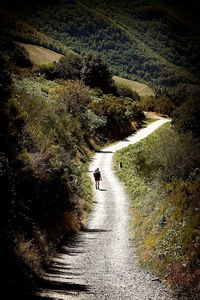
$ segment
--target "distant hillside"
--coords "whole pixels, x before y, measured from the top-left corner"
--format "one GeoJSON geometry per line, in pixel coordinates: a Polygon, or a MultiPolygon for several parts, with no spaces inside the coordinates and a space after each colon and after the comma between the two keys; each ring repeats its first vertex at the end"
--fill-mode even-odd
{"type": "Polygon", "coordinates": [[[154,95],[154,91],[147,85],[136,81],[130,80],[117,76],[113,76],[114,81],[119,85],[125,86],[131,88],[132,90],[136,92],[141,96],[152,96],[154,95]]]}
{"type": "Polygon", "coordinates": [[[6,41],[14,40],[23,43],[36,45],[47,48],[58,53],[63,54],[72,53],[73,51],[67,47],[61,42],[48,36],[45,32],[43,34],[40,30],[40,27],[37,31],[36,27],[30,25],[26,22],[24,18],[17,17],[14,13],[3,10],[0,9],[0,38],[1,44],[6,41]]]}
{"type": "MultiPolygon", "coordinates": [[[[21,43],[17,43],[20,45],[27,51],[30,57],[30,60],[35,64],[48,64],[53,62],[57,62],[62,56],[62,55],[55,52],[46,48],[34,45],[21,43]]],[[[139,94],[141,96],[149,96],[154,95],[154,91],[147,85],[136,81],[130,80],[117,76],[113,76],[114,81],[119,85],[128,87],[139,94]]]]}
{"type": "Polygon", "coordinates": [[[36,64],[46,64],[54,62],[57,62],[63,55],[57,53],[53,51],[46,48],[34,45],[19,43],[22,47],[26,49],[26,50],[29,54],[31,61],[36,64]]]}
{"type": "Polygon", "coordinates": [[[174,6],[168,1],[147,1],[147,0],[132,2],[126,1],[122,2],[117,0],[115,1],[65,1],[61,0],[48,6],[37,1],[33,3],[20,4],[13,9],[13,13],[23,20],[28,24],[78,53],[83,53],[91,50],[102,54],[109,64],[113,74],[130,79],[148,83],[154,88],[161,87],[173,88],[179,84],[199,84],[200,80],[199,55],[199,42],[198,25],[187,8],[182,4],[174,6]]]}

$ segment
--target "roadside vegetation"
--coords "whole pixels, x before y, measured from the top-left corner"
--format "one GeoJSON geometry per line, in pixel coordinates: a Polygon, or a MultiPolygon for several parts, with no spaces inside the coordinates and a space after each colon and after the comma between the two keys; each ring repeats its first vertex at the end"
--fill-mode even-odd
{"type": "Polygon", "coordinates": [[[92,198],[91,183],[87,173],[88,162],[94,150],[106,143],[117,140],[133,132],[143,124],[144,116],[139,107],[139,96],[131,90],[119,91],[112,80],[112,76],[105,61],[99,56],[89,54],[82,57],[73,53],[68,53],[57,62],[50,65],[35,65],[30,61],[28,52],[20,45],[9,39],[5,39],[0,42],[1,48],[0,64],[1,68],[0,85],[1,101],[0,118],[1,122],[0,137],[0,181],[2,188],[2,200],[0,241],[5,259],[3,264],[5,287],[9,286],[8,295],[27,299],[40,283],[51,257],[62,240],[68,238],[82,229],[92,208],[92,198]]]}
{"type": "Polygon", "coordinates": [[[132,237],[141,265],[152,272],[159,277],[168,282],[173,288],[178,298],[197,300],[200,292],[199,288],[200,272],[199,258],[200,246],[200,205],[199,201],[200,197],[200,146],[199,133],[190,129],[196,126],[197,119],[194,115],[186,125],[184,113],[190,115],[192,107],[187,107],[187,113],[184,109],[185,105],[176,111],[173,117],[173,126],[168,123],[144,140],[134,145],[128,147],[117,152],[115,156],[115,169],[120,178],[124,183],[130,196],[131,206],[131,217],[132,237]],[[119,162],[122,162],[123,168],[118,170],[119,162]]]}

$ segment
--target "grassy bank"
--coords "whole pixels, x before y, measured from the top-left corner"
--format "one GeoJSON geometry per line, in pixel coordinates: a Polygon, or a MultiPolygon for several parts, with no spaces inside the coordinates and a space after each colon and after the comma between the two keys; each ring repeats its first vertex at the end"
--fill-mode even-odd
{"type": "MultiPolygon", "coordinates": [[[[2,188],[3,198],[2,202],[0,239],[5,257],[4,273],[8,274],[5,278],[5,287],[10,286],[7,296],[23,298],[27,299],[40,285],[44,272],[61,241],[79,232],[86,222],[92,208],[92,194],[91,183],[87,173],[88,163],[93,152],[106,143],[115,141],[134,132],[142,123],[144,116],[138,106],[138,96],[127,89],[120,89],[118,96],[104,93],[101,89],[93,87],[93,66],[96,74],[98,64],[100,74],[103,69],[107,75],[101,78],[102,87],[107,89],[109,84],[112,88],[112,77],[106,65],[100,59],[92,56],[93,61],[86,73],[92,75],[85,79],[87,86],[80,78],[80,69],[76,64],[78,56],[60,58],[59,63],[41,67],[32,64],[27,52],[16,43],[4,41],[5,45],[0,61],[2,72],[0,90],[2,96],[0,136],[0,181],[2,188]]],[[[83,61],[86,68],[88,58],[83,61]]]]}
{"type": "Polygon", "coordinates": [[[199,209],[199,194],[200,178],[196,173],[194,165],[192,166],[191,162],[197,159],[195,147],[199,149],[199,145],[190,140],[191,144],[184,140],[167,124],[144,140],[136,144],[121,150],[115,155],[115,169],[120,178],[124,183],[130,196],[131,206],[131,218],[132,238],[138,254],[141,265],[163,279],[166,279],[173,288],[180,299],[198,299],[199,291],[199,263],[198,255],[200,247],[199,238],[200,220],[199,209]],[[186,156],[191,163],[180,161],[186,156]],[[122,161],[123,168],[118,170],[119,161],[122,161]]]}

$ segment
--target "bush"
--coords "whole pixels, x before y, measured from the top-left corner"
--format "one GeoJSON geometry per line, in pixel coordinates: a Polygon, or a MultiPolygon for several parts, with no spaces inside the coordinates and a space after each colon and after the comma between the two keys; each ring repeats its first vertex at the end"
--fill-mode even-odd
{"type": "Polygon", "coordinates": [[[139,106],[141,110],[148,111],[154,111],[155,103],[155,98],[152,96],[144,96],[146,97],[141,97],[140,103],[139,106]]]}
{"type": "Polygon", "coordinates": [[[115,87],[113,82],[112,75],[109,70],[107,65],[99,55],[97,56],[91,53],[88,53],[83,59],[83,66],[81,70],[81,78],[85,84],[91,87],[91,88],[95,88],[95,87],[99,88],[105,93],[111,93],[115,92],[115,87]]]}
{"type": "Polygon", "coordinates": [[[134,90],[127,85],[118,84],[117,87],[117,92],[118,96],[123,97],[127,97],[132,99],[136,101],[139,101],[140,99],[140,97],[137,92],[133,91],[134,90]]]}
{"type": "Polygon", "coordinates": [[[76,54],[70,53],[69,53],[64,56],[60,58],[60,59],[57,63],[55,62],[51,64],[47,65],[39,66],[41,67],[37,68],[37,72],[42,73],[40,74],[45,74],[46,79],[52,80],[57,79],[65,79],[63,80],[72,79],[80,79],[80,72],[82,65],[82,60],[80,56],[76,54]]]}
{"type": "Polygon", "coordinates": [[[166,115],[171,116],[172,112],[175,110],[175,106],[171,100],[167,97],[166,96],[162,96],[155,99],[154,108],[155,112],[166,115]]]}
{"type": "Polygon", "coordinates": [[[70,80],[65,85],[60,91],[58,94],[59,101],[61,101],[64,110],[69,113],[80,122],[81,128],[84,130],[85,134],[90,127],[86,114],[87,110],[87,109],[91,101],[91,98],[88,90],[84,84],[80,81],[76,81],[70,80]]]}
{"type": "Polygon", "coordinates": [[[172,119],[173,123],[175,126],[179,131],[185,133],[183,132],[191,131],[194,136],[199,138],[200,136],[200,128],[199,124],[200,116],[200,96],[195,96],[197,97],[192,97],[190,98],[178,108],[176,110],[173,114],[173,118],[172,119]]]}
{"type": "Polygon", "coordinates": [[[15,44],[15,47],[13,52],[12,53],[13,60],[17,65],[18,66],[22,68],[31,67],[32,65],[30,58],[28,53],[24,48],[17,44],[15,44]]]}
{"type": "Polygon", "coordinates": [[[154,111],[158,113],[170,116],[175,109],[175,106],[171,100],[167,96],[163,96],[157,97],[150,96],[148,97],[143,97],[140,102],[140,108],[145,111],[154,111]]]}
{"type": "Polygon", "coordinates": [[[80,56],[72,53],[70,53],[61,58],[55,66],[55,73],[57,78],[68,79],[80,79],[80,72],[82,65],[82,60],[80,56]]]}

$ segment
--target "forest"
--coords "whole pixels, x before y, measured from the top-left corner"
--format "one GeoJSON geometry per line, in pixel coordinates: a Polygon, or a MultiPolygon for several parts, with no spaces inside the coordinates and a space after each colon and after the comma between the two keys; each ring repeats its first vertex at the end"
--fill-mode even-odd
{"type": "MultiPolygon", "coordinates": [[[[147,83],[158,91],[164,88],[170,95],[179,94],[180,90],[188,94],[199,84],[199,28],[198,19],[192,18],[188,14],[188,7],[183,5],[171,6],[167,2],[163,3],[158,1],[133,3],[124,2],[124,5],[117,1],[93,2],[93,5],[87,1],[60,1],[50,6],[36,2],[30,5],[27,0],[26,4],[18,4],[14,9],[16,15],[31,26],[45,34],[67,47],[80,54],[85,52],[92,51],[99,53],[106,59],[112,72],[117,75],[147,83]]],[[[29,30],[23,37],[33,42],[32,37],[29,30]]],[[[193,9],[192,14],[195,10],[195,5],[193,9]]],[[[17,32],[12,33],[17,36],[17,32]]],[[[52,47],[48,41],[48,46],[52,47]]]]}

